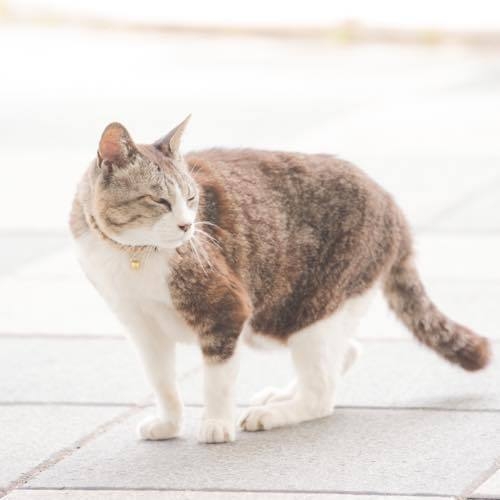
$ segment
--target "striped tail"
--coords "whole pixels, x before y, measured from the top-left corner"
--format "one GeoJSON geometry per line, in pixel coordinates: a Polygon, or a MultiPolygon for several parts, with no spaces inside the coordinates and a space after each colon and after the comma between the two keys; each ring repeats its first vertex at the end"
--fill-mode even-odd
{"type": "Polygon", "coordinates": [[[473,371],[481,369],[487,365],[491,356],[489,340],[477,334],[468,328],[453,321],[445,316],[433,303],[429,298],[414,266],[410,251],[404,253],[393,265],[385,281],[384,292],[390,307],[398,317],[415,336],[418,340],[432,349],[449,361],[459,365],[466,370],[473,371]]]}

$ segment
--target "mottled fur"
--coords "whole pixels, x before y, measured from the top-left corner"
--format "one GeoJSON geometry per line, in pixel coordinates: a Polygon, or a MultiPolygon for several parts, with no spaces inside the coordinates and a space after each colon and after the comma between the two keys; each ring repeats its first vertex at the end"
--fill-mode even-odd
{"type": "MultiPolygon", "coordinates": [[[[391,308],[419,340],[450,361],[470,371],[482,368],[489,360],[488,341],[446,318],[429,300],[412,263],[412,245],[407,223],[391,196],[352,164],[332,156],[250,150],[213,149],[190,154],[183,158],[178,152],[180,137],[185,126],[184,122],[163,139],[152,145],[135,145],[125,129],[119,124],[109,125],[101,139],[98,156],[85,175],[73,206],[71,228],[77,241],[93,229],[89,217],[94,218],[107,243],[132,256],[142,244],[155,252],[168,271],[161,277],[172,301],[168,305],[196,335],[208,366],[232,359],[243,328],[288,346],[294,334],[312,329],[321,346],[323,336],[313,326],[330,317],[381,282],[391,308]],[[193,229],[185,235],[181,232],[192,225],[193,229]]],[[[295,403],[278,409],[282,416],[268,425],[251,424],[268,428],[319,416],[303,412],[305,397],[303,393],[295,403]],[[300,417],[290,417],[292,408],[298,408],[297,401],[301,403],[300,417]]],[[[226,441],[232,436],[226,422],[222,428],[214,424],[213,416],[207,416],[203,441],[226,441]]],[[[214,378],[207,367],[206,378],[214,378]]],[[[297,366],[305,361],[298,357],[297,366]]]]}
{"type": "Polygon", "coordinates": [[[187,163],[198,166],[197,180],[202,192],[210,192],[211,206],[205,206],[202,217],[217,224],[221,230],[210,229],[228,250],[226,262],[243,282],[253,307],[251,325],[256,332],[284,339],[313,322],[331,314],[347,299],[366,291],[380,278],[392,309],[418,339],[451,361],[469,370],[482,368],[489,359],[488,341],[446,318],[430,301],[412,263],[412,245],[407,223],[391,196],[353,165],[332,156],[248,150],[214,150],[187,155],[187,163]]]}

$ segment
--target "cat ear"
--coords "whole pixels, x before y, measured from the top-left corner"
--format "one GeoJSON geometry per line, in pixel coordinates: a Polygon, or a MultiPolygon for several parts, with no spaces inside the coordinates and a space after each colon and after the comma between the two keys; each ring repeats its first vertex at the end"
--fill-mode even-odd
{"type": "Polygon", "coordinates": [[[126,165],[137,151],[136,147],[128,132],[124,126],[117,122],[113,122],[107,126],[103,132],[99,143],[98,154],[98,161],[100,165],[103,161],[110,165],[115,165],[119,167],[127,166],[126,165]]]}
{"type": "Polygon", "coordinates": [[[173,129],[165,136],[154,143],[154,146],[164,154],[167,156],[174,157],[174,158],[179,156],[179,152],[181,139],[188,123],[190,119],[191,115],[188,115],[180,124],[173,129]]]}

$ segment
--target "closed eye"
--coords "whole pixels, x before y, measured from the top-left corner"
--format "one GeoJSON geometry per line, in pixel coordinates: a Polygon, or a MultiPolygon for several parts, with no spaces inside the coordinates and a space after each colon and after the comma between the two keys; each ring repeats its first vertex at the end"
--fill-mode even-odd
{"type": "Polygon", "coordinates": [[[164,205],[168,210],[170,210],[172,209],[171,205],[169,201],[163,198],[159,198],[161,199],[155,200],[155,201],[160,204],[164,205]]]}
{"type": "Polygon", "coordinates": [[[188,200],[186,201],[190,202],[194,201],[195,198],[194,194],[192,197],[188,198],[188,200]]]}

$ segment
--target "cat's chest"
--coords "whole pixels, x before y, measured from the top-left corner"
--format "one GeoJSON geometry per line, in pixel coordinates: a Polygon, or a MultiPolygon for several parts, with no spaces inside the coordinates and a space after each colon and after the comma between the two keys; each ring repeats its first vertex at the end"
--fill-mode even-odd
{"type": "Polygon", "coordinates": [[[148,303],[162,304],[172,306],[171,298],[167,281],[169,273],[168,262],[166,256],[160,253],[141,254],[137,256],[138,268],[134,268],[131,264],[131,258],[128,254],[104,241],[92,233],[88,233],[78,238],[77,243],[80,262],[87,276],[107,301],[114,305],[130,302],[136,305],[148,303]]]}

